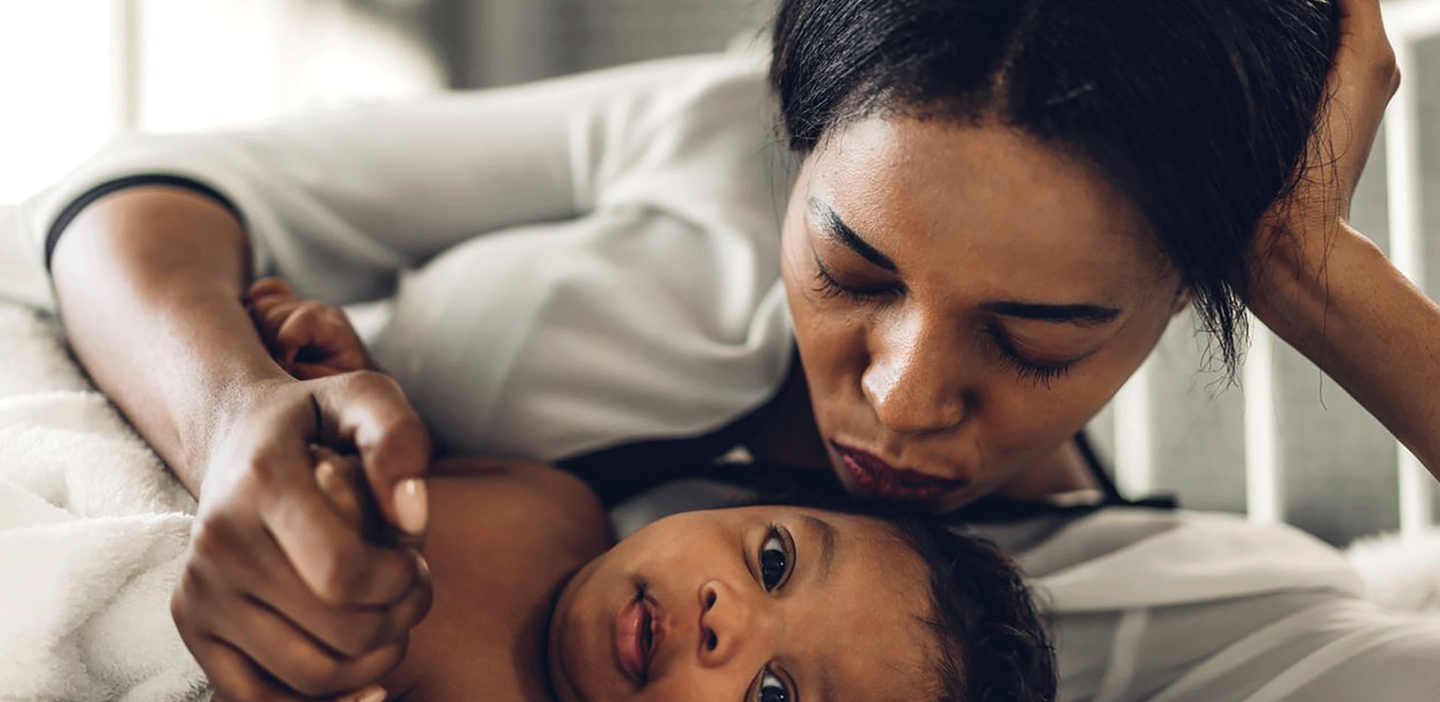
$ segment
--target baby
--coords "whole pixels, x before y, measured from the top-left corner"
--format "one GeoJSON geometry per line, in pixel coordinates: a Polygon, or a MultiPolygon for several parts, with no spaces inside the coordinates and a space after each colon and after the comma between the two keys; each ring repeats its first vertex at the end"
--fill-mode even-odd
{"type": "MultiPolygon", "coordinates": [[[[365,699],[608,702],[631,700],[765,702],[872,700],[1053,700],[1056,687],[1053,654],[1019,573],[997,550],[920,515],[885,514],[773,504],[680,514],[651,524],[615,544],[605,515],[590,488],[572,475],[540,464],[446,457],[431,466],[431,526],[423,549],[434,593],[433,609],[412,632],[400,665],[370,682],[342,685],[314,674],[339,654],[325,645],[273,647],[254,637],[233,636],[265,678],[246,691],[218,690],[219,694],[283,700],[352,694],[365,699]]],[[[283,282],[271,279],[255,283],[249,301],[258,328],[280,364],[299,378],[314,378],[371,366],[358,336],[338,309],[295,296],[283,282]]],[[[316,476],[341,513],[359,528],[367,510],[355,461],[321,450],[316,476]]]]}

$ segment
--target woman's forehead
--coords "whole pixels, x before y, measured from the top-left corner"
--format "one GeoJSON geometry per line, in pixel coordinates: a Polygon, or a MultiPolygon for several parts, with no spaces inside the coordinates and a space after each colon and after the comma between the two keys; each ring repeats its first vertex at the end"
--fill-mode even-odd
{"type": "Polygon", "coordinates": [[[1095,169],[1014,130],[998,126],[973,126],[904,117],[873,117],[838,128],[806,161],[803,188],[796,190],[813,218],[816,209],[829,209],[870,244],[896,262],[907,277],[920,275],[925,269],[950,278],[955,270],[991,272],[1011,286],[1026,285],[1052,288],[1057,294],[1080,286],[1091,297],[1111,292],[1097,288],[1134,280],[1147,272],[1153,281],[1166,277],[1165,259],[1139,211],[1095,169]]]}

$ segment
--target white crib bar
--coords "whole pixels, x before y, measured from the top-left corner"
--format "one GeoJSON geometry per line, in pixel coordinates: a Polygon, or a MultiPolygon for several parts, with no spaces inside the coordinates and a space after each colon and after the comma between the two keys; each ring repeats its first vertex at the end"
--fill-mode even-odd
{"type": "Polygon", "coordinates": [[[1244,430],[1247,515],[1252,522],[1266,524],[1284,521],[1284,508],[1280,462],[1273,371],[1275,339],[1271,331],[1250,315],[1251,344],[1244,362],[1241,382],[1244,395],[1244,430]]]}
{"type": "Polygon", "coordinates": [[[112,134],[123,134],[135,132],[139,128],[141,103],[142,57],[142,21],[140,3],[144,0],[111,0],[107,3],[110,14],[110,58],[109,62],[111,94],[109,125],[112,134]]]}
{"type": "MultiPolygon", "coordinates": [[[[1402,85],[1390,104],[1385,124],[1390,256],[1395,266],[1418,286],[1424,288],[1424,244],[1422,198],[1422,167],[1420,161],[1420,125],[1417,87],[1420,83],[1413,40],[1400,39],[1395,46],[1396,58],[1403,76],[1402,85]]],[[[1417,536],[1433,521],[1432,488],[1433,478],[1403,445],[1397,445],[1400,522],[1401,533],[1406,536],[1417,536]]],[[[1440,12],[1430,12],[1431,17],[1440,18],[1440,12]]],[[[1432,28],[1440,32],[1440,20],[1432,28]]]]}
{"type": "Polygon", "coordinates": [[[1151,396],[1151,377],[1153,361],[1148,358],[1116,395],[1114,402],[1114,417],[1115,477],[1117,485],[1125,495],[1134,498],[1144,497],[1153,493],[1154,485],[1151,396]]]}
{"type": "MultiPolygon", "coordinates": [[[[1386,32],[1397,49],[1402,44],[1410,44],[1440,34],[1440,3],[1433,0],[1388,0],[1382,4],[1386,32]]],[[[1405,80],[1414,80],[1413,74],[1405,74],[1405,80]]]]}

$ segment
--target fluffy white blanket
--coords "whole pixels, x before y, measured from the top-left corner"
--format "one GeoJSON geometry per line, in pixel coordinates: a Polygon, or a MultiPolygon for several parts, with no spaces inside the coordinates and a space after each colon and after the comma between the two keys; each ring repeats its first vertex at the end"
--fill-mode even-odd
{"type": "MultiPolygon", "coordinates": [[[[184,648],[170,620],[168,601],[180,569],[195,503],[103,397],[77,372],[53,324],[25,309],[0,303],[0,702],[120,700],[124,702],[177,702],[203,699],[209,695],[202,673],[184,648]]],[[[1360,544],[1350,552],[1375,601],[1403,611],[1440,611],[1440,531],[1406,544],[1392,537],[1360,544]]]]}
{"type": "Polygon", "coordinates": [[[141,440],[127,426],[102,395],[93,391],[71,362],[54,328],[26,310],[0,305],[0,451],[0,700],[179,702],[208,697],[204,676],[184,647],[170,619],[168,602],[180,570],[195,504],[141,440]]]}

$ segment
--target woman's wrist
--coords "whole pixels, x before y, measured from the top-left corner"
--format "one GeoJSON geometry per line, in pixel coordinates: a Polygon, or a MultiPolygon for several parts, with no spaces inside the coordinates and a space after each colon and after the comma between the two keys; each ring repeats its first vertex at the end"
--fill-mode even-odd
{"type": "Polygon", "coordinates": [[[1309,251],[1297,256],[1297,249],[1261,260],[1249,303],[1256,316],[1286,342],[1301,352],[1361,403],[1440,478],[1440,396],[1430,390],[1440,386],[1440,309],[1391,264],[1381,249],[1362,234],[1342,222],[1322,239],[1313,232],[1309,251]]]}
{"type": "Polygon", "coordinates": [[[1322,356],[1338,341],[1343,342],[1347,328],[1358,321],[1363,327],[1365,303],[1375,285],[1388,277],[1399,275],[1376,244],[1344,222],[1337,222],[1327,226],[1315,226],[1323,231],[1273,235],[1275,242],[1264,249],[1255,261],[1246,303],[1256,317],[1282,339],[1309,357],[1322,356]]]}

